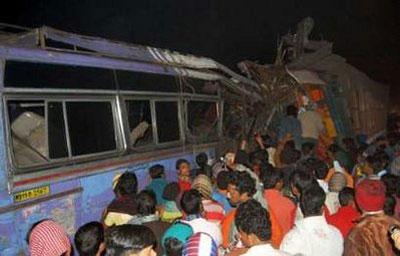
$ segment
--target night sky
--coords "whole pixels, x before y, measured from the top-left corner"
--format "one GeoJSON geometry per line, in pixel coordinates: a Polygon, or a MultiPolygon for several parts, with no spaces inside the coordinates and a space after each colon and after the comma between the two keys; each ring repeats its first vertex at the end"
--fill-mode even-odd
{"type": "Polygon", "coordinates": [[[400,101],[399,93],[400,49],[399,45],[400,35],[400,1],[396,0],[284,0],[280,1],[274,0],[225,1],[209,0],[205,1],[177,0],[172,1],[152,0],[139,1],[127,0],[116,1],[106,0],[87,1],[83,0],[33,0],[29,1],[18,1],[18,7],[2,8],[1,21],[31,27],[46,25],[67,31],[174,50],[210,57],[236,70],[236,63],[244,59],[257,60],[261,63],[273,62],[278,36],[286,34],[289,30],[294,31],[297,22],[307,16],[313,17],[316,23],[311,37],[317,39],[322,38],[334,42],[334,51],[343,56],[350,62],[376,80],[393,86],[393,101],[400,101]]]}

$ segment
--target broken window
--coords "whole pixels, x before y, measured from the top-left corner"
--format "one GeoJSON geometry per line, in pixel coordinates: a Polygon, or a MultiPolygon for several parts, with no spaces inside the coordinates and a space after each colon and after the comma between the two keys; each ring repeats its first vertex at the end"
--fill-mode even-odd
{"type": "Polygon", "coordinates": [[[129,127],[129,131],[130,142],[131,146],[137,147],[152,144],[153,142],[152,118],[151,113],[151,106],[149,100],[128,100],[124,103],[126,103],[129,127]]]}
{"type": "Polygon", "coordinates": [[[162,143],[176,141],[180,141],[180,128],[178,116],[178,101],[156,101],[155,104],[156,119],[157,127],[158,143],[162,143]]]}
{"type": "Polygon", "coordinates": [[[216,140],[218,137],[218,117],[217,106],[216,102],[198,101],[189,101],[187,104],[187,127],[189,131],[189,140],[193,142],[204,142],[216,140]]]}

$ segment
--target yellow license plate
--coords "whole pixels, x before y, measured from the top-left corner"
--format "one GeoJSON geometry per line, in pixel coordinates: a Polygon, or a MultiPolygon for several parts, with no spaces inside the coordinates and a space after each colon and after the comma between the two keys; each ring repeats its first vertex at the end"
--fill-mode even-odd
{"type": "Polygon", "coordinates": [[[31,189],[23,191],[18,192],[14,194],[14,202],[22,202],[28,200],[37,198],[51,194],[50,193],[50,186],[48,185],[46,186],[44,186],[31,189]]]}

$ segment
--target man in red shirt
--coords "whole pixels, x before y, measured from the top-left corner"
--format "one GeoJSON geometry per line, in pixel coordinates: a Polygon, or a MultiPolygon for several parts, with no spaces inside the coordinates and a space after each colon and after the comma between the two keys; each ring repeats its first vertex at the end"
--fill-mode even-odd
{"type": "Polygon", "coordinates": [[[262,173],[262,179],[264,187],[264,197],[267,202],[270,211],[274,212],[275,216],[279,216],[278,221],[282,229],[283,236],[293,227],[296,213],[296,206],[293,201],[286,197],[282,195],[281,190],[283,186],[283,172],[276,170],[269,170],[262,173]]]}
{"type": "Polygon", "coordinates": [[[334,226],[339,229],[342,234],[344,238],[346,238],[351,229],[355,226],[357,218],[360,218],[360,213],[358,212],[354,198],[354,189],[347,187],[339,192],[339,201],[341,206],[336,214],[331,215],[326,217],[328,223],[334,226]]]}

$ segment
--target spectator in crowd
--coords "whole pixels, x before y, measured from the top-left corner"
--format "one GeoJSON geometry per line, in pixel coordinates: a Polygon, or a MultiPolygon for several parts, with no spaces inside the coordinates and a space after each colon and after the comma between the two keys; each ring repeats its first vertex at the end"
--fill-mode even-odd
{"type": "Polygon", "coordinates": [[[74,239],[75,246],[78,254],[82,256],[101,256],[105,250],[104,237],[104,230],[103,225],[99,222],[94,221],[87,223],[79,228],[76,233],[74,239]]]}
{"type": "Polygon", "coordinates": [[[334,226],[339,229],[345,239],[348,234],[353,227],[360,216],[360,213],[358,212],[354,197],[354,189],[347,187],[339,191],[339,201],[341,206],[335,214],[329,216],[325,216],[328,223],[334,226]]]}
{"type": "Polygon", "coordinates": [[[327,182],[325,180],[328,173],[329,169],[326,163],[322,161],[315,158],[312,158],[308,160],[309,167],[314,174],[315,178],[316,178],[318,183],[324,191],[326,193],[330,192],[329,191],[329,186],[327,182]]]}
{"type": "Polygon", "coordinates": [[[146,190],[150,190],[154,192],[156,196],[157,201],[157,205],[161,205],[163,203],[162,198],[162,194],[164,190],[167,183],[164,177],[165,177],[165,170],[163,165],[157,164],[152,166],[149,169],[149,174],[151,178],[151,182],[147,187],[146,185],[146,190]]]}
{"type": "Polygon", "coordinates": [[[207,233],[202,232],[198,232],[191,236],[185,244],[183,249],[182,256],[218,256],[218,246],[211,236],[207,233]]]}
{"type": "Polygon", "coordinates": [[[153,191],[142,190],[137,196],[137,215],[132,218],[127,224],[143,225],[151,229],[151,231],[155,234],[157,245],[154,249],[158,255],[162,255],[161,237],[170,225],[169,223],[161,221],[159,216],[156,210],[156,197],[153,191]]]}
{"type": "Polygon", "coordinates": [[[397,255],[397,252],[393,248],[388,235],[389,227],[400,224],[397,220],[392,217],[386,215],[383,210],[385,202],[385,186],[381,180],[364,179],[356,186],[355,193],[355,198],[358,205],[362,212],[362,217],[358,223],[353,228],[348,235],[344,245],[344,255],[354,256],[369,255],[373,256],[384,255],[386,256],[397,255]]]}
{"type": "Polygon", "coordinates": [[[343,168],[339,161],[335,160],[333,162],[333,167],[330,169],[329,170],[327,175],[325,179],[326,182],[328,183],[335,172],[340,172],[344,174],[346,179],[346,186],[349,187],[354,188],[354,180],[351,174],[349,174],[347,170],[343,168]]]}
{"type": "Polygon", "coordinates": [[[339,197],[339,193],[342,189],[346,187],[346,178],[343,173],[339,172],[335,172],[332,176],[329,182],[329,191],[326,195],[326,199],[325,204],[328,209],[330,214],[335,214],[338,210],[340,206],[339,197]]]}
{"type": "Polygon", "coordinates": [[[225,212],[222,205],[212,199],[212,187],[211,180],[205,174],[200,174],[193,180],[192,184],[192,188],[200,192],[202,198],[203,214],[204,218],[211,222],[215,223],[219,225],[225,217],[225,212]]]}
{"type": "Polygon", "coordinates": [[[137,178],[135,174],[131,172],[126,172],[119,176],[116,176],[113,182],[113,189],[116,197],[108,206],[104,214],[104,224],[109,227],[115,225],[119,225],[126,224],[137,212],[136,194],[137,192],[137,178]]]}
{"type": "Polygon", "coordinates": [[[166,256],[180,256],[182,255],[183,247],[184,245],[187,241],[193,234],[193,230],[191,226],[186,223],[181,222],[177,221],[168,228],[164,234],[162,238],[162,243],[165,255],[166,256]]]}
{"type": "MultiPolygon", "coordinates": [[[[236,207],[242,203],[252,199],[256,191],[256,183],[254,179],[246,172],[233,172],[229,181],[228,190],[228,196],[230,203],[236,207]]],[[[234,221],[234,217],[237,209],[233,209],[231,212],[226,215],[222,223],[223,247],[226,248],[230,247],[233,244],[237,244],[237,230],[234,221]]],[[[272,232],[272,242],[275,246],[279,245],[282,238],[282,229],[279,224],[277,217],[271,214],[272,232]]]]}
{"type": "Polygon", "coordinates": [[[199,168],[198,169],[194,169],[194,175],[191,176],[194,178],[201,174],[205,175],[211,179],[212,175],[211,165],[208,165],[208,157],[206,153],[202,152],[203,153],[199,153],[196,157],[196,162],[199,168]]]}
{"type": "Polygon", "coordinates": [[[278,140],[282,140],[285,136],[290,135],[292,136],[295,143],[295,147],[300,150],[301,145],[301,141],[302,129],[300,121],[297,119],[298,111],[297,107],[293,105],[289,105],[286,109],[286,117],[282,118],[278,128],[278,140]]]}
{"type": "Polygon", "coordinates": [[[154,234],[151,229],[145,226],[139,225],[124,224],[122,225],[110,228],[106,231],[105,241],[106,245],[106,256],[123,256],[127,255],[148,256],[156,256],[157,254],[154,249],[157,243],[156,238],[154,234]]]}
{"type": "Polygon", "coordinates": [[[163,201],[163,206],[161,209],[161,220],[163,221],[172,223],[174,221],[182,217],[182,213],[178,207],[180,196],[181,191],[180,190],[179,184],[176,182],[172,182],[168,184],[165,187],[162,195],[163,201]]]}
{"type": "MultiPolygon", "coordinates": [[[[271,241],[271,224],[268,211],[262,207],[260,203],[253,199],[252,199],[239,205],[235,217],[235,223],[239,233],[241,242],[245,247],[246,252],[240,255],[246,256],[273,255],[287,255],[287,254],[277,250],[272,246],[271,241]]],[[[230,255],[235,255],[234,250],[230,255]]]]}
{"type": "Polygon", "coordinates": [[[176,167],[178,174],[178,183],[181,191],[183,192],[187,191],[191,189],[191,180],[190,175],[191,171],[190,164],[186,159],[178,159],[176,163],[176,167]]]}
{"type": "Polygon", "coordinates": [[[314,144],[314,145],[318,144],[319,136],[323,134],[325,131],[325,127],[321,116],[316,110],[316,104],[312,103],[310,103],[305,107],[305,111],[301,112],[298,116],[298,120],[300,121],[301,125],[301,132],[302,130],[301,137],[303,142],[310,142],[314,144]]]}
{"type": "Polygon", "coordinates": [[[28,233],[28,237],[29,251],[31,256],[68,256],[72,255],[72,250],[70,242],[68,237],[63,227],[57,223],[51,220],[43,220],[33,225],[31,229],[28,233]]]}
{"type": "Polygon", "coordinates": [[[396,199],[391,195],[388,196],[387,195],[385,200],[384,207],[384,213],[388,216],[394,217],[394,218],[398,219],[395,215],[395,211],[396,199]]]}
{"type": "Polygon", "coordinates": [[[314,158],[314,150],[315,144],[311,142],[304,142],[301,147],[301,151],[302,155],[300,160],[302,161],[306,161],[311,158],[314,158]]]}
{"type": "Polygon", "coordinates": [[[232,207],[229,202],[227,197],[228,189],[227,191],[229,181],[230,173],[231,172],[226,171],[222,171],[218,173],[216,180],[216,186],[213,192],[212,197],[212,198],[223,206],[225,213],[227,213],[231,211],[232,207]]]}
{"type": "Polygon", "coordinates": [[[264,195],[265,199],[268,203],[268,207],[269,212],[274,212],[275,216],[279,216],[277,219],[282,229],[283,237],[293,226],[296,213],[296,206],[293,201],[286,197],[282,195],[281,191],[283,186],[283,175],[281,172],[274,170],[270,170],[263,172],[262,178],[264,187],[264,195]]]}
{"type": "Polygon", "coordinates": [[[194,233],[203,232],[209,234],[219,246],[222,241],[221,231],[219,226],[216,224],[206,220],[203,216],[203,210],[201,194],[195,189],[190,190],[185,192],[182,196],[181,201],[181,205],[182,209],[186,216],[185,220],[181,221],[187,223],[192,227],[194,233]]]}
{"type": "Polygon", "coordinates": [[[323,207],[325,200],[325,194],[321,187],[317,184],[312,184],[303,191],[302,191],[300,199],[300,206],[304,216],[304,219],[297,222],[294,228],[286,234],[281,244],[280,249],[289,253],[296,254],[300,254],[310,256],[324,255],[329,256],[341,256],[343,252],[343,238],[339,230],[327,223],[323,214],[323,207]]]}

